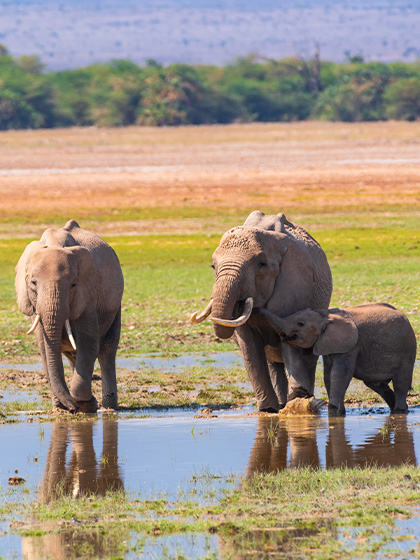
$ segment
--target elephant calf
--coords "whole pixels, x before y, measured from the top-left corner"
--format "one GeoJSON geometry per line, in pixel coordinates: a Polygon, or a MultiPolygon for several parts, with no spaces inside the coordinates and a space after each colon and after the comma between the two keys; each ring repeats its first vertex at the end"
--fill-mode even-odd
{"type": "Polygon", "coordinates": [[[406,396],[411,387],[416,351],[416,340],[414,332],[406,316],[389,304],[377,303],[356,306],[343,309],[315,310],[308,308],[283,318],[279,317],[266,309],[255,310],[272,326],[287,344],[295,347],[313,349],[314,354],[323,356],[324,364],[324,379],[329,399],[329,414],[334,415],[345,415],[344,398],[352,377],[362,380],[366,386],[378,393],[386,402],[393,413],[403,413],[407,411],[406,396]],[[393,384],[393,391],[388,385],[391,380],[393,384]]]}

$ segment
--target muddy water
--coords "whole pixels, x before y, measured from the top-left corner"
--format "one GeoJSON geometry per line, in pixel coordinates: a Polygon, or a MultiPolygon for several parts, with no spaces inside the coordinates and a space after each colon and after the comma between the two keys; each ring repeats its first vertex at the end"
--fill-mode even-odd
{"type": "MultiPolygon", "coordinates": [[[[169,411],[147,418],[129,416],[101,417],[95,422],[90,421],[77,423],[64,420],[48,423],[24,422],[0,426],[2,448],[0,456],[0,498],[3,503],[15,502],[29,504],[37,500],[48,502],[55,499],[58,488],[74,498],[86,490],[102,496],[107,490],[121,489],[145,499],[163,496],[169,500],[183,499],[191,492],[205,504],[219,500],[222,489],[235,487],[243,476],[249,477],[256,472],[270,472],[307,465],[318,468],[365,465],[395,466],[405,463],[420,464],[420,408],[413,408],[408,416],[392,417],[379,409],[370,414],[368,410],[349,411],[345,419],[330,419],[326,416],[279,418],[275,415],[263,417],[215,410],[213,418],[196,418],[193,413],[173,414],[169,411]],[[7,487],[10,476],[20,476],[26,480],[22,487],[7,487]]],[[[9,522],[17,519],[12,516],[0,522],[0,558],[46,558],[49,545],[60,550],[56,557],[66,558],[67,536],[62,532],[48,545],[37,537],[20,537],[10,531],[9,522]]],[[[209,535],[166,537],[162,539],[145,539],[143,556],[124,556],[141,558],[159,557],[158,550],[181,550],[186,558],[198,558],[211,552],[218,558],[219,540],[209,535]]],[[[92,542],[92,557],[101,556],[101,542],[92,542]]],[[[134,542],[138,536],[130,535],[134,542]]]]}

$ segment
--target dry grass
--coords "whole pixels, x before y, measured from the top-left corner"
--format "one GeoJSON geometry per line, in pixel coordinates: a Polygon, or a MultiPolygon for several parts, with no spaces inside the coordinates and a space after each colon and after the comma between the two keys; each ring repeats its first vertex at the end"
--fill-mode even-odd
{"type": "Polygon", "coordinates": [[[356,211],[366,213],[390,212],[403,220],[417,215],[420,208],[420,123],[371,123],[355,124],[306,122],[290,124],[260,124],[169,128],[73,129],[4,132],[0,134],[0,210],[4,224],[1,233],[8,234],[7,222],[19,223],[19,234],[37,235],[46,223],[59,223],[72,216],[91,228],[100,222],[99,231],[117,234],[176,230],[225,229],[217,220],[218,215],[245,214],[256,207],[266,211],[283,211],[292,216],[321,214],[319,221],[326,213],[341,215],[356,211]],[[194,218],[212,218],[196,222],[194,218]]]}

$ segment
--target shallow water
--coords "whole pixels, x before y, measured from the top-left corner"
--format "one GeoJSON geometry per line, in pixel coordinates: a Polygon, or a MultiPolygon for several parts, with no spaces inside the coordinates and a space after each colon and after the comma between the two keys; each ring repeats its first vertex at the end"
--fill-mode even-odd
{"type": "MultiPolygon", "coordinates": [[[[243,361],[238,352],[220,352],[218,353],[210,353],[205,356],[192,353],[185,353],[181,355],[169,357],[150,354],[137,357],[121,358],[117,358],[117,369],[123,369],[154,368],[169,369],[174,371],[178,371],[188,367],[199,366],[230,367],[237,364],[243,365],[243,361]]],[[[33,363],[23,363],[19,364],[7,363],[0,364],[0,369],[18,369],[28,371],[36,371],[44,369],[41,362],[35,362],[33,363]]]]}
{"type": "MultiPolygon", "coordinates": [[[[307,465],[318,468],[365,465],[395,466],[405,463],[416,465],[420,463],[420,408],[416,407],[407,415],[392,417],[379,408],[373,415],[367,409],[349,410],[346,418],[330,419],[326,414],[312,417],[292,417],[280,418],[276,415],[260,417],[243,412],[214,411],[216,418],[194,417],[194,413],[173,414],[171,410],[146,418],[132,415],[102,416],[97,421],[69,422],[64,419],[40,424],[36,422],[1,425],[0,485],[2,502],[30,503],[38,499],[48,502],[55,499],[58,487],[73,498],[88,490],[101,496],[109,489],[122,489],[145,498],[165,497],[169,500],[181,499],[190,492],[203,503],[211,503],[219,499],[222,489],[235,487],[243,476],[250,477],[256,472],[270,472],[307,465]],[[19,476],[25,479],[24,486],[7,488],[10,476],[19,476]]],[[[167,547],[174,550],[180,549],[191,558],[219,550],[219,540],[208,535],[165,537],[166,541],[147,538],[144,543],[144,556],[129,556],[125,557],[150,558],[150,547],[167,547]]],[[[19,537],[10,533],[7,522],[0,524],[0,558],[44,558],[46,553],[45,547],[38,552],[34,548],[39,538],[19,537]]],[[[63,548],[60,557],[65,558],[66,534],[60,533],[54,542],[54,547],[63,548]]],[[[91,543],[98,556],[101,543],[91,543]]]]}

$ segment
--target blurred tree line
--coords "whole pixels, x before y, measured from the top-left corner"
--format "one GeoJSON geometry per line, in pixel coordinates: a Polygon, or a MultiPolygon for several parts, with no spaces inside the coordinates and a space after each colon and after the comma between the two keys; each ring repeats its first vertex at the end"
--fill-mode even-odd
{"type": "Polygon", "coordinates": [[[165,67],[150,59],[143,67],[127,60],[115,60],[105,64],[95,64],[87,67],[57,72],[45,72],[44,66],[37,56],[23,56],[15,58],[0,44],[0,129],[81,126],[94,125],[103,126],[148,125],[152,126],[263,121],[290,121],[310,119],[353,122],[392,119],[414,120],[420,117],[420,61],[409,63],[398,62],[387,64],[376,62],[367,63],[359,56],[350,57],[346,63],[339,64],[320,60],[318,49],[312,59],[306,60],[302,57],[293,57],[277,60],[251,56],[239,59],[225,67],[173,64],[165,67]]]}

